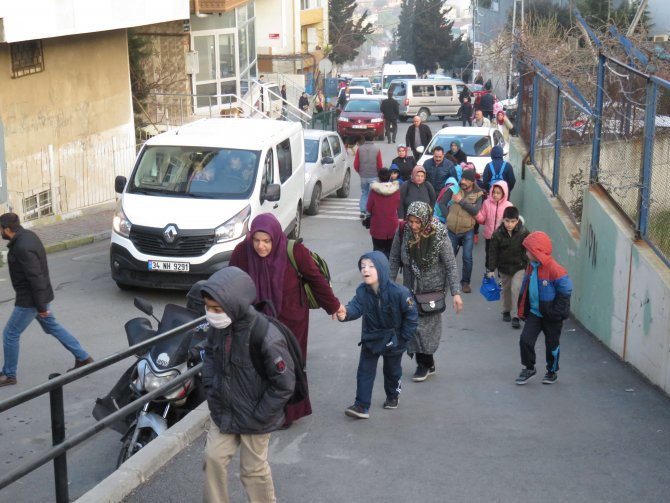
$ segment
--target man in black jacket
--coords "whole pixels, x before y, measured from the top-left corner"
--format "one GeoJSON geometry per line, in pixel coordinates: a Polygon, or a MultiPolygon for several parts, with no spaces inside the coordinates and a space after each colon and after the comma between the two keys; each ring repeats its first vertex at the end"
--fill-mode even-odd
{"type": "Polygon", "coordinates": [[[7,257],[11,282],[16,294],[14,309],[3,331],[4,364],[0,376],[0,387],[17,384],[17,372],[20,336],[35,318],[45,332],[53,336],[75,356],[75,369],[94,361],[73,335],[57,322],[50,308],[50,302],[54,300],[54,295],[50,281],[45,249],[36,233],[21,227],[19,216],[14,213],[6,213],[0,216],[0,230],[3,239],[9,240],[7,257]]]}
{"type": "Polygon", "coordinates": [[[385,125],[385,134],[389,144],[396,141],[397,124],[399,117],[399,105],[397,101],[393,99],[391,90],[388,91],[388,97],[381,102],[380,109],[384,117],[385,125]]]}
{"type": "Polygon", "coordinates": [[[412,150],[414,158],[418,162],[424,150],[432,138],[432,133],[430,127],[422,122],[421,118],[418,116],[413,117],[413,125],[408,128],[406,135],[406,143],[412,150]],[[419,153],[418,149],[419,147],[423,147],[419,153]]]}
{"type": "Polygon", "coordinates": [[[272,323],[268,323],[260,350],[266,375],[261,377],[252,361],[249,349],[251,330],[259,315],[252,306],[256,296],[256,289],[250,276],[237,267],[228,267],[215,272],[200,289],[206,306],[206,317],[210,327],[207,338],[202,376],[212,420],[205,448],[205,475],[204,502],[228,502],[227,466],[240,445],[240,476],[250,501],[261,503],[276,502],[270,466],[267,461],[270,433],[280,428],[284,422],[284,407],[293,394],[295,383],[293,362],[283,335],[272,323]]]}

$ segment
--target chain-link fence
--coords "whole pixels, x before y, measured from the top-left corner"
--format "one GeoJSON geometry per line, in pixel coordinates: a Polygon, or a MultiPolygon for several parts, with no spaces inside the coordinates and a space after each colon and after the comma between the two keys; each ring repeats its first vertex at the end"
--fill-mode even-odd
{"type": "Polygon", "coordinates": [[[653,157],[653,166],[651,176],[649,204],[648,208],[647,235],[650,240],[666,258],[670,259],[670,88],[658,87],[656,112],[655,119],[653,157]]]}
{"type": "Polygon", "coordinates": [[[521,100],[521,113],[517,119],[517,128],[520,132],[521,137],[527,146],[531,144],[531,127],[533,110],[532,106],[533,100],[533,84],[535,72],[525,65],[521,65],[521,82],[520,86],[521,100]]]}
{"type": "Polygon", "coordinates": [[[553,85],[543,78],[539,78],[538,90],[536,128],[534,158],[533,160],[536,168],[542,175],[549,186],[552,187],[552,183],[554,171],[554,160],[556,143],[557,119],[557,111],[559,90],[553,85]]]}

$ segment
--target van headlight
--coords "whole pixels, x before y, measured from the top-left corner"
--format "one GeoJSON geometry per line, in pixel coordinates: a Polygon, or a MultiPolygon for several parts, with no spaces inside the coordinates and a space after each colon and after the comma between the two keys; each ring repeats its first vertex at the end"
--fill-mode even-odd
{"type": "Polygon", "coordinates": [[[124,237],[128,238],[131,230],[132,224],[127,218],[120,203],[113,218],[113,230],[118,234],[124,237]]]}
{"type": "Polygon", "coordinates": [[[251,207],[248,205],[237,214],[222,225],[215,229],[215,239],[216,243],[220,243],[236,239],[246,234],[248,230],[248,225],[251,211],[251,207]]]}

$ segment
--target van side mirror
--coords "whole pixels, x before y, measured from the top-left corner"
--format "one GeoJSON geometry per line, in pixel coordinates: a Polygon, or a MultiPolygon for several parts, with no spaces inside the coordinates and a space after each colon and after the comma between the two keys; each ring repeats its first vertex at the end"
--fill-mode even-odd
{"type": "Polygon", "coordinates": [[[120,194],[121,193],[122,193],[124,189],[127,182],[127,180],[125,176],[118,175],[115,179],[115,192],[120,194]]]}
{"type": "Polygon", "coordinates": [[[281,188],[280,184],[268,184],[265,190],[264,200],[272,202],[280,200],[281,192],[281,188]]]}
{"type": "Polygon", "coordinates": [[[333,164],[334,162],[333,158],[329,156],[326,156],[322,158],[322,164],[333,164]]]}

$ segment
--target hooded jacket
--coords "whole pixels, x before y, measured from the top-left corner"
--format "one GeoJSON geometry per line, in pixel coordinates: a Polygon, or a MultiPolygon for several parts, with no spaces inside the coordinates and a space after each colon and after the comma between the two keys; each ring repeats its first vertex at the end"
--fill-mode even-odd
{"type": "Polygon", "coordinates": [[[528,261],[525,249],[522,244],[524,239],[529,235],[529,231],[525,227],[520,220],[510,234],[503,225],[500,225],[493,234],[491,243],[489,249],[489,267],[491,272],[497,269],[502,274],[513,275],[518,271],[525,269],[528,265],[528,261]]]}
{"type": "MultiPolygon", "coordinates": [[[[485,166],[482,178],[482,188],[489,193],[489,190],[493,176],[492,168],[496,171],[494,172],[499,174],[504,161],[504,149],[499,145],[497,145],[491,149],[491,157],[492,161],[485,166]]],[[[505,166],[501,174],[503,180],[508,184],[508,198],[510,197],[516,181],[512,165],[508,162],[505,161],[505,166]]]]}
{"type": "Polygon", "coordinates": [[[267,380],[263,379],[255,370],[250,354],[249,344],[251,328],[259,315],[252,306],[256,296],[256,289],[250,277],[239,268],[227,267],[213,274],[202,286],[201,291],[214,299],[232,320],[232,325],[222,330],[210,326],[207,336],[203,369],[203,380],[212,419],[222,433],[245,434],[256,434],[267,433],[277,430],[284,423],[284,408],[294,391],[295,379],[292,360],[284,337],[274,325],[269,323],[261,348],[267,380]]]}
{"type": "Polygon", "coordinates": [[[503,192],[503,196],[498,202],[494,201],[491,194],[483,203],[480,210],[476,217],[477,222],[484,225],[483,235],[485,239],[489,240],[502,222],[502,218],[505,208],[513,206],[508,200],[508,188],[505,181],[500,181],[493,184],[492,191],[496,186],[500,187],[503,192]]]}
{"type": "MultiPolygon", "coordinates": [[[[552,244],[550,238],[543,232],[537,231],[529,234],[523,241],[524,248],[532,253],[540,263],[537,272],[539,308],[543,318],[555,322],[561,322],[569,317],[570,311],[570,299],[572,291],[572,283],[566,270],[551,256],[552,250],[552,244]]],[[[530,296],[529,292],[531,275],[533,266],[528,264],[520,292],[518,308],[519,318],[526,319],[530,311],[530,296]]]]}
{"type": "Polygon", "coordinates": [[[19,226],[15,234],[7,245],[9,251],[7,257],[11,282],[16,294],[15,305],[19,307],[36,308],[39,313],[47,312],[47,305],[55,298],[50,281],[46,253],[43,245],[36,233],[19,226]]]}
{"type": "Polygon", "coordinates": [[[451,155],[455,158],[458,163],[462,163],[463,162],[467,163],[467,154],[465,154],[461,148],[462,146],[460,140],[456,139],[455,139],[451,142],[457,145],[458,149],[456,152],[451,151],[451,148],[449,151],[451,155]]]}
{"type": "Polygon", "coordinates": [[[400,185],[398,181],[381,182],[378,181],[371,183],[367,204],[367,212],[371,215],[370,226],[370,234],[373,239],[388,240],[393,239],[398,227],[398,210],[400,206],[400,185]]]}
{"type": "Polygon", "coordinates": [[[382,252],[375,251],[364,254],[358,261],[359,270],[362,259],[370,259],[374,264],[377,272],[379,285],[377,292],[370,286],[363,283],[357,287],[355,295],[346,306],[347,315],[344,321],[356,320],[362,316],[362,329],[361,344],[376,353],[383,354],[399,354],[405,351],[407,343],[414,337],[418,324],[418,312],[411,292],[405,287],[390,280],[390,269],[388,260],[382,252]],[[382,351],[373,350],[377,345],[381,344],[382,351]]]}

